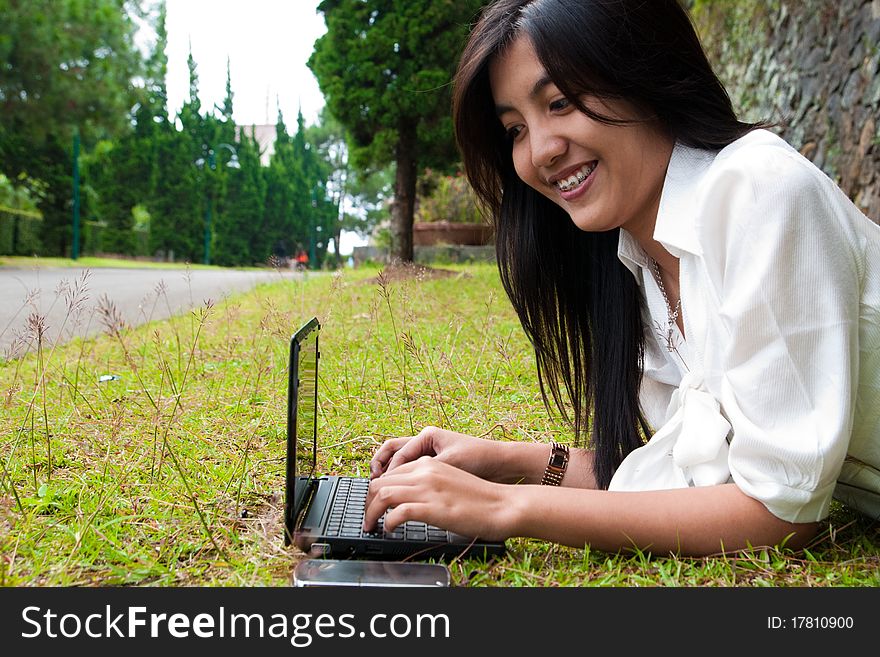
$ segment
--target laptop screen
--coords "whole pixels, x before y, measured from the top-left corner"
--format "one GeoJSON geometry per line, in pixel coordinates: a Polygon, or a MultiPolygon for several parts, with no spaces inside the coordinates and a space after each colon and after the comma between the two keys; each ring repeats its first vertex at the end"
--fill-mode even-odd
{"type": "Polygon", "coordinates": [[[286,496],[285,505],[285,543],[289,544],[293,537],[298,515],[309,495],[315,474],[316,464],[318,357],[318,335],[320,328],[317,318],[313,318],[299,329],[291,339],[288,390],[286,496]]]}

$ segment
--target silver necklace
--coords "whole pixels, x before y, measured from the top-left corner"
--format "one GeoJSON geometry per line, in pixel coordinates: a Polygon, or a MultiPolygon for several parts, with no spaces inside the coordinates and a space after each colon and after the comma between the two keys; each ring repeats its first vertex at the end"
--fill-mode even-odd
{"type": "Polygon", "coordinates": [[[654,277],[657,283],[663,297],[667,311],[668,323],[666,334],[667,341],[670,346],[668,350],[672,351],[672,334],[673,326],[675,325],[679,315],[681,306],[681,299],[680,294],[678,300],[674,308],[670,304],[662,279],[658,263],[651,257],[651,265],[654,277]]]}

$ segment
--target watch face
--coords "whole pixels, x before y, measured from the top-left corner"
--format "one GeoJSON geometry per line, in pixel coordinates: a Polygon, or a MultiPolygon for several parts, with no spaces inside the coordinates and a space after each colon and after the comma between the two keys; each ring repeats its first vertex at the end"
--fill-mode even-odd
{"type": "Polygon", "coordinates": [[[569,454],[567,446],[554,442],[551,444],[551,452],[545,472],[542,480],[542,484],[555,485],[560,485],[567,465],[569,454]]]}
{"type": "Polygon", "coordinates": [[[549,466],[556,468],[563,468],[567,462],[568,458],[568,451],[561,445],[554,443],[552,448],[551,457],[549,461],[549,466]]]}

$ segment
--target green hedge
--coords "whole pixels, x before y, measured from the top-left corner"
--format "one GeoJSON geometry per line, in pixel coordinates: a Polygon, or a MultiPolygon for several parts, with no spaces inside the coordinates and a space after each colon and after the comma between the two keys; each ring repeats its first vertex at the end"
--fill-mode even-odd
{"type": "Polygon", "coordinates": [[[0,255],[23,255],[28,256],[40,253],[41,247],[40,233],[42,225],[42,218],[34,217],[29,215],[0,210],[0,255]]]}

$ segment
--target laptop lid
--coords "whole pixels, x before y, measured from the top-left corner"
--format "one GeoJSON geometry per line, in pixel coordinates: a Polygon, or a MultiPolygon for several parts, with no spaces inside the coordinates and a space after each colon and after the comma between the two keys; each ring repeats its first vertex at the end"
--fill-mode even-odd
{"type": "MultiPolygon", "coordinates": [[[[331,489],[321,484],[328,480],[317,478],[317,429],[318,407],[317,403],[319,350],[318,337],[320,327],[317,318],[312,318],[291,337],[288,391],[287,445],[284,522],[285,526],[285,546],[297,542],[303,550],[309,550],[310,541],[318,536],[314,531],[322,532],[322,523],[310,524],[318,516],[312,517],[317,509],[323,509],[331,489]]],[[[456,536],[452,543],[446,539],[435,542],[415,542],[374,537],[345,538],[341,534],[335,537],[321,536],[320,542],[340,554],[370,556],[382,555],[435,557],[450,554],[461,556],[468,554],[489,556],[504,553],[504,543],[488,543],[482,540],[456,536]],[[384,545],[384,550],[379,550],[378,545],[384,545]]]]}
{"type": "Polygon", "coordinates": [[[316,470],[317,438],[317,398],[319,349],[318,345],[319,321],[313,317],[294,333],[290,341],[288,377],[287,438],[284,523],[285,527],[285,545],[289,545],[293,539],[297,521],[308,501],[314,485],[316,470]]]}

